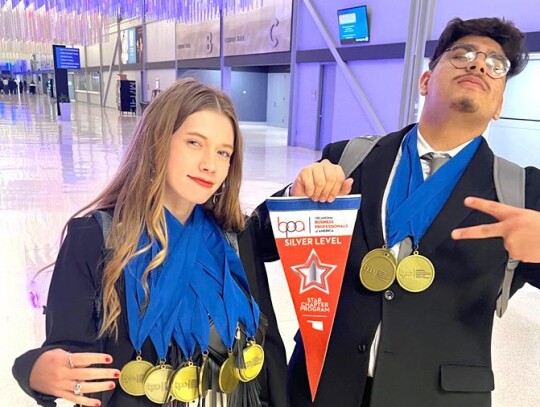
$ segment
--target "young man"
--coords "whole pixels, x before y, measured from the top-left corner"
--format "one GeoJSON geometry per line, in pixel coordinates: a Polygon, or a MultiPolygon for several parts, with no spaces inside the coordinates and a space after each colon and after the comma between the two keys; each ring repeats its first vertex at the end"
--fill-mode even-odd
{"type": "MultiPolygon", "coordinates": [[[[471,196],[497,201],[493,175],[494,154],[481,136],[491,120],[499,118],[506,81],[524,68],[528,57],[523,47],[523,34],[509,22],[494,18],[470,20],[452,19],[441,36],[427,71],[419,79],[420,92],[426,99],[420,122],[385,136],[346,181],[338,161],[347,142],[332,143],[324,149],[321,162],[302,168],[289,192],[294,196],[308,196],[317,201],[332,201],[337,194],[362,193],[362,205],[357,220],[326,360],[315,401],[311,401],[306,371],[305,355],[301,335],[296,335],[296,346],[289,365],[288,386],[291,406],[346,407],[490,407],[494,380],[491,365],[491,337],[495,306],[508,257],[503,239],[455,240],[450,236],[454,229],[494,223],[497,219],[464,205],[465,198],[471,196]],[[435,173],[435,159],[430,152],[447,162],[435,173]],[[370,279],[370,270],[378,269],[382,281],[370,279]],[[379,256],[370,269],[364,265],[379,256]],[[408,261],[413,263],[413,268],[404,266],[408,261]]],[[[540,207],[540,169],[526,168],[526,207],[538,211],[540,207]]],[[[527,281],[540,288],[540,265],[521,263],[515,272],[512,294],[527,281]]],[[[260,238],[266,245],[271,231],[267,226],[260,238]]],[[[264,254],[267,260],[272,257],[268,248],[264,254]]]]}

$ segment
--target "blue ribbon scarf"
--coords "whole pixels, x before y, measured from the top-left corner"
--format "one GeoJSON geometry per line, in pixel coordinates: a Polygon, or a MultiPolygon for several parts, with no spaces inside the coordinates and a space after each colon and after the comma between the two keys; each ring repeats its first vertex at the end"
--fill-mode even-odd
{"type": "Polygon", "coordinates": [[[386,231],[388,248],[393,246],[408,236],[412,236],[414,247],[418,247],[419,242],[450,196],[457,183],[476,152],[481,142],[481,136],[476,137],[470,143],[451,159],[447,162],[433,175],[424,181],[423,174],[417,147],[417,125],[406,135],[402,145],[402,155],[393,180],[387,202],[386,231]]]}
{"type": "Polygon", "coordinates": [[[245,326],[247,338],[255,337],[259,320],[259,308],[251,295],[247,279],[240,260],[225,239],[219,228],[201,206],[197,205],[184,226],[165,208],[165,215],[169,247],[164,263],[149,273],[149,301],[143,310],[145,296],[141,281],[145,269],[161,248],[156,241],[151,242],[146,232],[142,234],[138,243],[137,250],[150,246],[149,250],[132,258],[124,270],[126,290],[127,313],[130,339],[136,351],[140,352],[146,339],[150,337],[160,359],[166,360],[168,346],[172,337],[177,342],[185,358],[191,359],[198,345],[203,352],[208,349],[211,318],[225,346],[232,348],[239,322],[245,326]]]}

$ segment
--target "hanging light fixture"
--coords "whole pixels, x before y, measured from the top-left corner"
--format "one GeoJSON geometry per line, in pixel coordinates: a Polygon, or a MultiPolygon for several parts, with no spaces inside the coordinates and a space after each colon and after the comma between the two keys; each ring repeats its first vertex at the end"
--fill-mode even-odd
{"type": "Polygon", "coordinates": [[[95,10],[85,10],[78,12],[72,10],[50,7],[51,0],[48,7],[43,5],[39,7],[33,2],[27,5],[22,1],[13,7],[10,0],[6,0],[0,9],[0,39],[6,40],[39,43],[60,43],[72,45],[76,44],[85,45],[96,43],[102,40],[103,28],[109,24],[109,16],[101,14],[95,10]]]}
{"type": "Polygon", "coordinates": [[[141,17],[144,13],[146,21],[174,20],[186,23],[195,23],[219,18],[220,13],[231,14],[262,7],[264,0],[19,0],[0,0],[0,56],[6,60],[25,59],[34,54],[41,54],[45,50],[50,50],[50,43],[57,43],[71,45],[90,45],[102,42],[107,27],[118,18],[127,19],[141,17]]]}
{"type": "Polygon", "coordinates": [[[74,14],[82,17],[85,23],[90,19],[107,17],[127,19],[139,17],[145,14],[146,20],[176,20],[186,22],[195,22],[208,20],[218,17],[221,10],[225,13],[233,13],[263,6],[263,0],[19,0],[0,0],[0,6],[3,14],[14,20],[19,19],[15,23],[17,27],[24,26],[31,21],[21,21],[22,18],[27,18],[28,11],[37,15],[44,13],[50,16],[50,12],[60,15],[69,15],[74,14]]]}

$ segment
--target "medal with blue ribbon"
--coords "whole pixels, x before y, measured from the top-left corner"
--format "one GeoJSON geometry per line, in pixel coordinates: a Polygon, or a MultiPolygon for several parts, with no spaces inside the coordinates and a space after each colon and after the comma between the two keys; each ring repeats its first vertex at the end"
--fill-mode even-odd
{"type": "MultiPolygon", "coordinates": [[[[161,250],[157,242],[151,241],[145,232],[141,235],[137,248],[137,255],[130,260],[124,271],[126,291],[126,300],[130,339],[137,354],[136,360],[128,363],[122,370],[121,386],[129,395],[145,395],[153,402],[163,404],[171,398],[184,402],[189,402],[206,395],[209,383],[208,354],[211,320],[224,344],[232,350],[239,324],[245,327],[245,336],[253,341],[247,349],[257,349],[254,339],[258,328],[259,309],[251,294],[246,276],[239,258],[226,241],[219,228],[205,212],[198,204],[184,226],[169,211],[164,210],[168,239],[168,248],[163,264],[147,273],[148,266],[161,250]],[[167,353],[172,339],[180,349],[184,361],[175,373],[167,361],[167,353]],[[159,361],[155,367],[141,358],[142,345],[149,338],[157,353],[159,361]],[[194,356],[197,349],[201,350],[202,360],[200,367],[195,363],[194,356]],[[147,276],[148,296],[144,289],[142,282],[145,272],[147,276]],[[137,386],[132,384],[133,369],[141,380],[137,381],[137,386]]],[[[254,368],[250,368],[246,378],[255,377],[254,368]]],[[[249,351],[247,356],[259,363],[260,354],[251,357],[249,351]]],[[[240,375],[235,365],[232,372],[235,376],[240,375]]]]}
{"type": "Polygon", "coordinates": [[[194,263],[197,250],[188,250],[189,241],[186,237],[192,235],[196,224],[200,219],[202,215],[194,212],[184,227],[169,211],[165,210],[165,216],[167,227],[169,248],[166,259],[161,266],[148,273],[147,281],[149,294],[148,300],[142,284],[143,275],[151,261],[158,253],[160,249],[157,242],[151,242],[146,233],[142,234],[137,247],[137,252],[144,251],[131,259],[124,272],[126,288],[126,297],[127,313],[130,339],[138,355],[136,360],[128,363],[122,370],[120,384],[125,369],[136,363],[141,366],[140,377],[142,373],[142,361],[147,368],[142,381],[143,394],[140,394],[141,383],[138,382],[137,394],[130,392],[133,386],[121,386],[128,394],[137,395],[145,395],[153,402],[163,404],[168,398],[170,378],[173,372],[172,366],[166,363],[167,353],[173,330],[175,317],[179,310],[179,292],[181,287],[187,284],[188,275],[184,275],[174,272],[174,270],[190,269],[189,265],[194,263]],[[159,360],[157,366],[153,366],[141,358],[142,345],[149,337],[158,355],[159,360]]]}
{"type": "Polygon", "coordinates": [[[396,277],[401,287],[408,291],[419,292],[428,288],[434,280],[435,268],[430,260],[419,254],[418,247],[421,239],[450,196],[460,178],[476,152],[481,142],[481,136],[477,137],[446,163],[433,175],[424,181],[422,170],[417,148],[417,125],[406,135],[402,145],[402,155],[395,174],[387,201],[386,229],[387,243],[383,248],[370,251],[364,258],[361,269],[361,281],[371,291],[380,291],[390,287],[396,277]],[[407,237],[412,237],[414,252],[398,263],[387,247],[392,247],[407,237]],[[370,277],[362,279],[362,275],[370,277]]]}

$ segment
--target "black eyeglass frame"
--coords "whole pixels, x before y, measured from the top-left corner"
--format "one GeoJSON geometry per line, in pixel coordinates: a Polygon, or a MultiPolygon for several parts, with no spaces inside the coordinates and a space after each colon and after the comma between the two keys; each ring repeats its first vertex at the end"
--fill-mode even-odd
{"type": "Polygon", "coordinates": [[[455,59],[451,57],[449,58],[451,65],[458,69],[466,69],[470,64],[476,60],[478,54],[484,54],[485,58],[485,63],[488,68],[487,71],[488,76],[494,79],[499,79],[505,77],[508,73],[510,71],[511,65],[510,61],[503,55],[495,53],[488,53],[481,51],[477,51],[471,44],[462,44],[458,43],[446,49],[445,53],[454,51],[457,48],[461,48],[467,51],[463,56],[467,59],[464,63],[460,63],[455,59]],[[503,65],[498,67],[494,61],[498,61],[503,65]],[[501,73],[496,71],[502,67],[501,73]]]}

